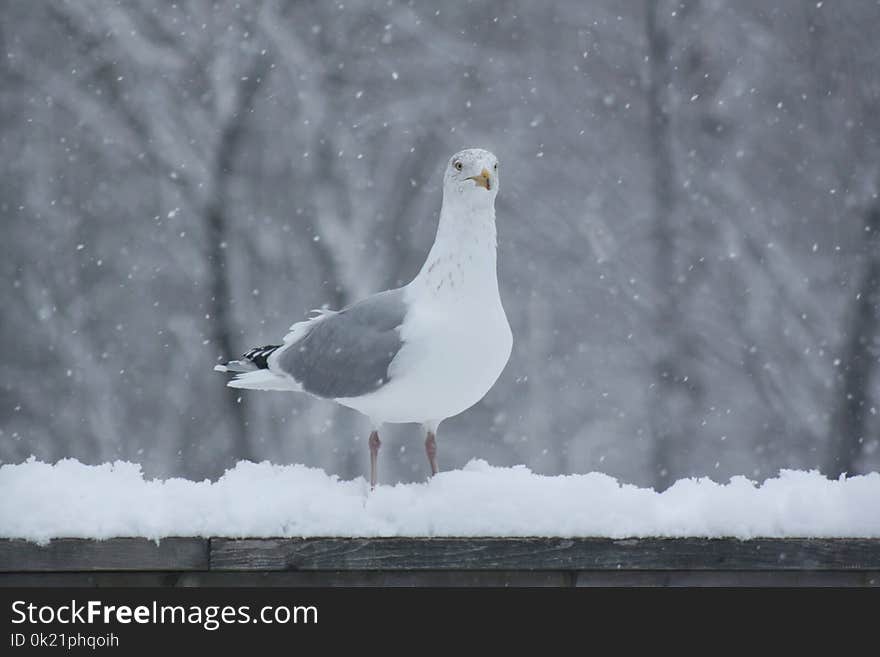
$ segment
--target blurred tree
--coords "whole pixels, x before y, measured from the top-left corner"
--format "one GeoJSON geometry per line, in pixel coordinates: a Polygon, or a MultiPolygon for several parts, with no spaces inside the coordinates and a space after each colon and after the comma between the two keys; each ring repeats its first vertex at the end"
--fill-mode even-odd
{"type": "MultiPolygon", "coordinates": [[[[210,191],[203,210],[206,227],[206,258],[210,270],[209,281],[210,298],[208,318],[211,322],[214,344],[221,359],[231,359],[242,350],[235,337],[237,333],[230,306],[232,294],[229,282],[226,253],[230,237],[227,192],[244,133],[244,124],[252,111],[254,98],[268,69],[267,59],[258,54],[251,57],[253,61],[232,88],[236,90],[225,108],[218,111],[219,137],[208,187],[210,191]]],[[[235,428],[234,449],[236,455],[244,459],[255,460],[256,455],[249,441],[245,400],[239,391],[228,387],[226,394],[230,418],[235,428]]]]}
{"type": "Polygon", "coordinates": [[[700,342],[691,330],[686,301],[690,280],[697,275],[689,265],[691,261],[686,249],[691,242],[688,233],[688,213],[678,201],[678,190],[682,187],[676,173],[674,134],[671,115],[678,101],[674,74],[679,57],[673,51],[673,30],[679,30],[690,13],[696,11],[696,2],[675,3],[676,11],[669,11],[665,3],[647,0],[645,4],[645,29],[647,73],[646,99],[651,163],[652,235],[654,254],[655,315],[652,321],[658,347],[652,369],[653,383],[651,410],[653,450],[654,486],[659,490],[665,489],[683,473],[677,459],[693,437],[693,420],[697,417],[702,396],[699,370],[693,365],[700,342]],[[666,25],[667,15],[673,16],[674,26],[666,25]]]}
{"type": "Polygon", "coordinates": [[[862,276],[854,287],[855,294],[846,329],[846,340],[841,350],[836,406],[833,410],[829,440],[829,459],[824,471],[829,477],[836,478],[844,474],[855,474],[859,472],[860,458],[870,430],[869,418],[876,413],[873,393],[877,368],[880,319],[877,314],[880,301],[880,205],[875,204],[865,212],[866,248],[862,276]]]}
{"type": "Polygon", "coordinates": [[[839,253],[836,276],[844,301],[836,338],[834,373],[824,460],[820,465],[827,475],[834,478],[863,471],[865,455],[877,449],[879,428],[875,420],[878,395],[878,344],[880,340],[880,237],[880,159],[877,154],[880,143],[880,79],[875,75],[862,76],[857,73],[873,54],[874,40],[858,27],[858,21],[880,21],[880,7],[860,8],[851,6],[830,12],[820,4],[804,7],[804,25],[806,32],[808,75],[815,98],[814,120],[827,144],[826,165],[822,173],[832,193],[843,200],[828,219],[835,228],[835,251],[839,253]],[[848,48],[837,47],[840,42],[847,42],[848,48]]]}

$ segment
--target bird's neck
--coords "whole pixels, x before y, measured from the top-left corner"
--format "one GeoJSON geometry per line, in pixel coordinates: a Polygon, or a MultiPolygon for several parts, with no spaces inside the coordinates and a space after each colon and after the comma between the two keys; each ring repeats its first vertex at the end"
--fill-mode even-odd
{"type": "Polygon", "coordinates": [[[494,204],[478,203],[467,203],[465,199],[444,199],[435,242],[421,270],[412,284],[426,288],[432,296],[452,300],[467,298],[485,298],[498,296],[496,252],[496,233],[494,204]]]}

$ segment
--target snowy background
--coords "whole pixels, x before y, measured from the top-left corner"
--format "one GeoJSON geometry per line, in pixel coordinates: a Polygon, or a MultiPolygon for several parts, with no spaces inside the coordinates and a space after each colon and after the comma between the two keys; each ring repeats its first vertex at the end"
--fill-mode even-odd
{"type": "MultiPolygon", "coordinates": [[[[441,169],[451,153],[465,146],[488,147],[500,156],[504,180],[498,204],[501,291],[515,337],[513,356],[497,385],[480,405],[444,424],[438,437],[441,468],[458,469],[477,458],[497,467],[524,464],[537,474],[604,472],[624,482],[663,489],[682,477],[776,479],[781,469],[815,469],[832,476],[880,469],[877,357],[880,268],[880,6],[874,1],[790,3],[690,1],[410,2],[22,2],[4,1],[0,18],[0,462],[75,458],[89,465],[124,459],[120,476],[215,478],[242,459],[305,464],[349,480],[367,471],[366,421],[353,412],[303,396],[232,391],[212,368],[219,358],[276,340],[311,308],[340,306],[375,291],[408,282],[423,261],[436,227],[441,169]]],[[[420,429],[406,425],[386,432],[379,474],[384,483],[424,481],[426,467],[420,429]]],[[[479,464],[425,487],[386,492],[450,489],[479,464]]],[[[327,475],[291,469],[291,481],[327,475]]],[[[363,507],[362,482],[351,482],[355,503],[363,507]]],[[[39,475],[34,463],[5,474],[39,475]]],[[[845,496],[835,509],[865,509],[845,496]]],[[[578,485],[606,486],[599,474],[578,485]]],[[[515,478],[518,469],[483,478],[515,478]]],[[[94,473],[77,474],[85,490],[94,473]]]]}

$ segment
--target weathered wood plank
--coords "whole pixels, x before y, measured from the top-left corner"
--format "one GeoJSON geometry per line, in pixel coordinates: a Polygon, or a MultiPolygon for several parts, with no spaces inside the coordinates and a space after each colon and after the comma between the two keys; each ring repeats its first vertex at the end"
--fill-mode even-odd
{"type": "Polygon", "coordinates": [[[57,539],[44,546],[18,540],[0,540],[0,573],[56,572],[163,571],[267,572],[323,571],[400,573],[409,571],[462,572],[487,571],[569,573],[625,571],[804,571],[880,571],[880,539],[757,539],[746,541],[731,539],[636,539],[620,540],[596,538],[569,539],[549,538],[334,538],[286,539],[167,538],[158,543],[141,538],[121,538],[102,541],[79,539],[57,539]]]}
{"type": "Polygon", "coordinates": [[[555,571],[508,571],[504,570],[486,571],[454,570],[386,571],[357,571],[335,570],[331,571],[218,571],[183,573],[176,585],[181,586],[322,587],[404,587],[419,586],[452,587],[573,587],[577,578],[574,573],[555,571]]]}
{"type": "Polygon", "coordinates": [[[576,573],[575,586],[580,587],[745,587],[749,588],[778,587],[880,587],[880,571],[842,570],[809,571],[793,570],[759,570],[713,571],[706,570],[672,571],[627,570],[616,571],[606,570],[602,571],[581,571],[576,573]]]}
{"type": "Polygon", "coordinates": [[[708,586],[743,587],[880,587],[880,571],[681,571],[615,570],[570,572],[558,571],[425,571],[233,571],[53,572],[0,573],[0,587],[211,587],[374,587],[426,586],[439,587],[538,587],[542,586],[565,587],[575,586],[626,587],[701,587],[708,586]]]}
{"type": "Polygon", "coordinates": [[[451,587],[570,587],[575,584],[575,573],[550,571],[283,571],[264,572],[246,571],[200,571],[174,572],[156,571],[134,572],[48,572],[0,573],[0,587],[248,587],[405,587],[418,586],[451,587]]]}
{"type": "Polygon", "coordinates": [[[213,538],[211,542],[211,569],[240,571],[337,570],[525,570],[595,571],[600,570],[716,570],[734,571],[747,570],[880,570],[880,539],[755,539],[751,540],[686,538],[678,539],[528,538],[369,538],[235,539],[213,538]]]}
{"type": "Polygon", "coordinates": [[[12,572],[0,573],[0,588],[16,587],[76,587],[80,588],[117,587],[178,587],[181,578],[193,571],[75,571],[65,572],[43,571],[41,572],[12,572]]]}
{"type": "Polygon", "coordinates": [[[128,571],[186,570],[207,570],[209,566],[209,543],[206,538],[165,538],[158,543],[144,538],[117,538],[105,540],[75,539],[55,539],[44,546],[21,540],[0,540],[0,572],[128,571]]]}

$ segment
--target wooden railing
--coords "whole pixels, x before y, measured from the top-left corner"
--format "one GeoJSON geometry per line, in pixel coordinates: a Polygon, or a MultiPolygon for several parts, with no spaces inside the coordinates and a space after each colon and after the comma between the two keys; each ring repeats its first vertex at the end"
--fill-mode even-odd
{"type": "Polygon", "coordinates": [[[783,585],[880,586],[880,539],[824,538],[749,539],[657,538],[632,539],[582,538],[300,538],[204,538],[174,537],[156,541],[140,538],[117,538],[106,540],[58,539],[42,545],[20,540],[0,540],[0,585],[134,585],[163,586],[238,585],[324,586],[392,585],[477,586],[708,585],[741,586],[783,585]]]}

